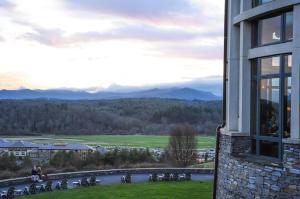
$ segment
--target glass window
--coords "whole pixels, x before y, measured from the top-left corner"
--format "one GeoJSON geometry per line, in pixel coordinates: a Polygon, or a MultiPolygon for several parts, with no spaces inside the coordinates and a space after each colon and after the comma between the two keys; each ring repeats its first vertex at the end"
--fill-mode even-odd
{"type": "Polygon", "coordinates": [[[275,17],[264,19],[259,21],[260,31],[259,30],[260,44],[262,45],[281,41],[281,16],[277,16],[275,17]]]}
{"type": "Polygon", "coordinates": [[[275,0],[254,0],[254,6],[256,6],[260,5],[274,1],[275,0]]]}
{"type": "Polygon", "coordinates": [[[279,74],[280,70],[280,56],[276,56],[276,57],[265,58],[261,59],[261,75],[262,75],[279,74]]]}
{"type": "Polygon", "coordinates": [[[252,79],[251,88],[251,94],[252,92],[251,99],[251,107],[252,105],[251,112],[251,135],[255,136],[257,131],[257,124],[258,120],[257,115],[257,108],[256,110],[257,104],[257,80],[252,79]]]}
{"type": "Polygon", "coordinates": [[[288,12],[287,14],[286,12],[285,22],[286,20],[285,25],[285,39],[288,40],[292,40],[293,38],[293,12],[288,12]]]}
{"type": "Polygon", "coordinates": [[[254,45],[260,46],[270,44],[288,41],[291,41],[293,38],[293,12],[287,12],[280,15],[266,18],[258,20],[256,24],[256,28],[254,28],[255,34],[254,41],[254,45]]]}
{"type": "Polygon", "coordinates": [[[270,79],[265,79],[261,80],[260,97],[260,131],[261,135],[266,136],[278,136],[279,126],[279,78],[274,78],[270,79]]]}
{"type": "Polygon", "coordinates": [[[266,58],[260,58],[254,61],[252,66],[252,70],[251,107],[251,120],[252,149],[252,153],[259,155],[281,158],[281,138],[286,138],[290,137],[291,105],[291,85],[292,55],[280,55],[266,58]]]}
{"type": "Polygon", "coordinates": [[[274,158],[278,157],[279,149],[278,143],[274,142],[265,141],[261,141],[260,144],[260,154],[265,156],[276,157],[274,158]]]}
{"type": "Polygon", "coordinates": [[[289,55],[285,56],[285,73],[291,73],[292,71],[292,55],[289,55]]]}
{"type": "Polygon", "coordinates": [[[285,79],[284,86],[285,84],[284,93],[284,115],[285,113],[284,120],[284,128],[283,137],[286,138],[290,137],[291,118],[291,94],[292,96],[291,87],[291,77],[286,77],[285,79]]]}
{"type": "Polygon", "coordinates": [[[272,0],[261,0],[261,4],[265,4],[266,3],[274,1],[272,0]]]}

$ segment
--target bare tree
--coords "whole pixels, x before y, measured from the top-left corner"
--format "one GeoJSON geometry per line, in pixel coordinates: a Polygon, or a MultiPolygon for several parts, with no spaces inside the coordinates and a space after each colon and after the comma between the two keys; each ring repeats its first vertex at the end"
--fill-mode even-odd
{"type": "Polygon", "coordinates": [[[192,126],[185,124],[187,125],[179,125],[171,130],[170,135],[168,150],[169,156],[176,162],[178,166],[186,167],[192,164],[196,161],[197,153],[197,137],[196,139],[197,132],[192,126]]]}

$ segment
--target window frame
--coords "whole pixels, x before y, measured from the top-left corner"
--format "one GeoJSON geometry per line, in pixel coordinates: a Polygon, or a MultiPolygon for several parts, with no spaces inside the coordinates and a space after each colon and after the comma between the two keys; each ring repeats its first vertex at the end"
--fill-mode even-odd
{"type": "Polygon", "coordinates": [[[253,38],[252,42],[252,46],[253,48],[257,47],[261,47],[266,46],[277,44],[289,42],[293,41],[293,39],[286,39],[286,24],[287,13],[292,12],[294,11],[289,9],[279,14],[278,13],[266,16],[258,19],[253,23],[252,30],[252,38],[253,38]],[[261,43],[261,31],[262,29],[260,21],[275,17],[277,17],[279,16],[281,17],[280,28],[280,41],[276,41],[264,44],[261,43]]]}
{"type": "Polygon", "coordinates": [[[285,120],[286,115],[285,112],[285,79],[292,76],[291,72],[287,73],[285,72],[286,66],[286,58],[293,53],[286,53],[284,54],[280,54],[263,57],[257,58],[252,61],[251,84],[251,126],[251,132],[255,132],[251,136],[251,140],[252,144],[255,143],[255,149],[251,148],[251,153],[252,153],[258,156],[262,156],[273,159],[282,159],[283,153],[283,146],[282,142],[284,130],[285,120]],[[261,126],[260,122],[261,112],[260,113],[261,105],[260,101],[261,93],[261,80],[267,79],[271,79],[273,78],[279,78],[279,114],[278,125],[279,123],[278,137],[265,136],[261,135],[261,126]],[[280,55],[280,69],[279,74],[275,74],[261,75],[261,59],[276,57],[280,55]],[[260,143],[262,141],[272,142],[278,144],[278,153],[277,157],[261,155],[261,148],[260,143]],[[255,92],[255,97],[253,92],[253,91],[255,92]],[[252,123],[255,122],[255,125],[252,123]],[[255,102],[252,101],[255,100],[255,102]]]}
{"type": "Polygon", "coordinates": [[[262,0],[253,0],[252,2],[252,6],[253,8],[258,6],[266,4],[271,3],[276,0],[269,1],[271,2],[262,3],[262,0]]]}

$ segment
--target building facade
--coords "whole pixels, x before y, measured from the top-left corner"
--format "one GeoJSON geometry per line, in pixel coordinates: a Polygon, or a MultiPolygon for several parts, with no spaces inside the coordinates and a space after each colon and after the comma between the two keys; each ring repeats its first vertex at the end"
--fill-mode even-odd
{"type": "Polygon", "coordinates": [[[14,155],[17,159],[17,160],[21,160],[25,158],[25,157],[29,157],[34,163],[48,162],[52,159],[57,152],[71,152],[71,151],[78,154],[81,159],[85,159],[87,157],[88,153],[92,152],[95,150],[93,148],[83,144],[78,143],[64,144],[38,144],[30,142],[24,141],[18,140],[20,141],[10,141],[2,139],[0,139],[0,155],[5,153],[14,155]]]}
{"type": "Polygon", "coordinates": [[[216,187],[216,198],[220,199],[265,198],[295,199],[300,197],[300,100],[300,0],[227,0],[226,5],[225,56],[225,87],[226,91],[225,100],[225,123],[219,133],[218,156],[216,187]]]}

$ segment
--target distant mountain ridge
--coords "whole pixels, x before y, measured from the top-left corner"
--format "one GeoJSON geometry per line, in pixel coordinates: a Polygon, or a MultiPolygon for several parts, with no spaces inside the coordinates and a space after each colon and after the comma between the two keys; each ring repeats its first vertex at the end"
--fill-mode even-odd
{"type": "Polygon", "coordinates": [[[186,88],[166,88],[162,89],[158,88],[150,89],[146,90],[129,92],[125,93],[121,92],[108,92],[102,91],[94,93],[90,93],[85,91],[59,90],[32,90],[28,89],[12,90],[0,90],[0,99],[47,99],[75,100],[90,100],[113,99],[141,98],[155,98],[168,99],[191,100],[203,100],[205,101],[218,100],[222,99],[210,92],[202,91],[190,88],[184,87],[186,88]]]}

